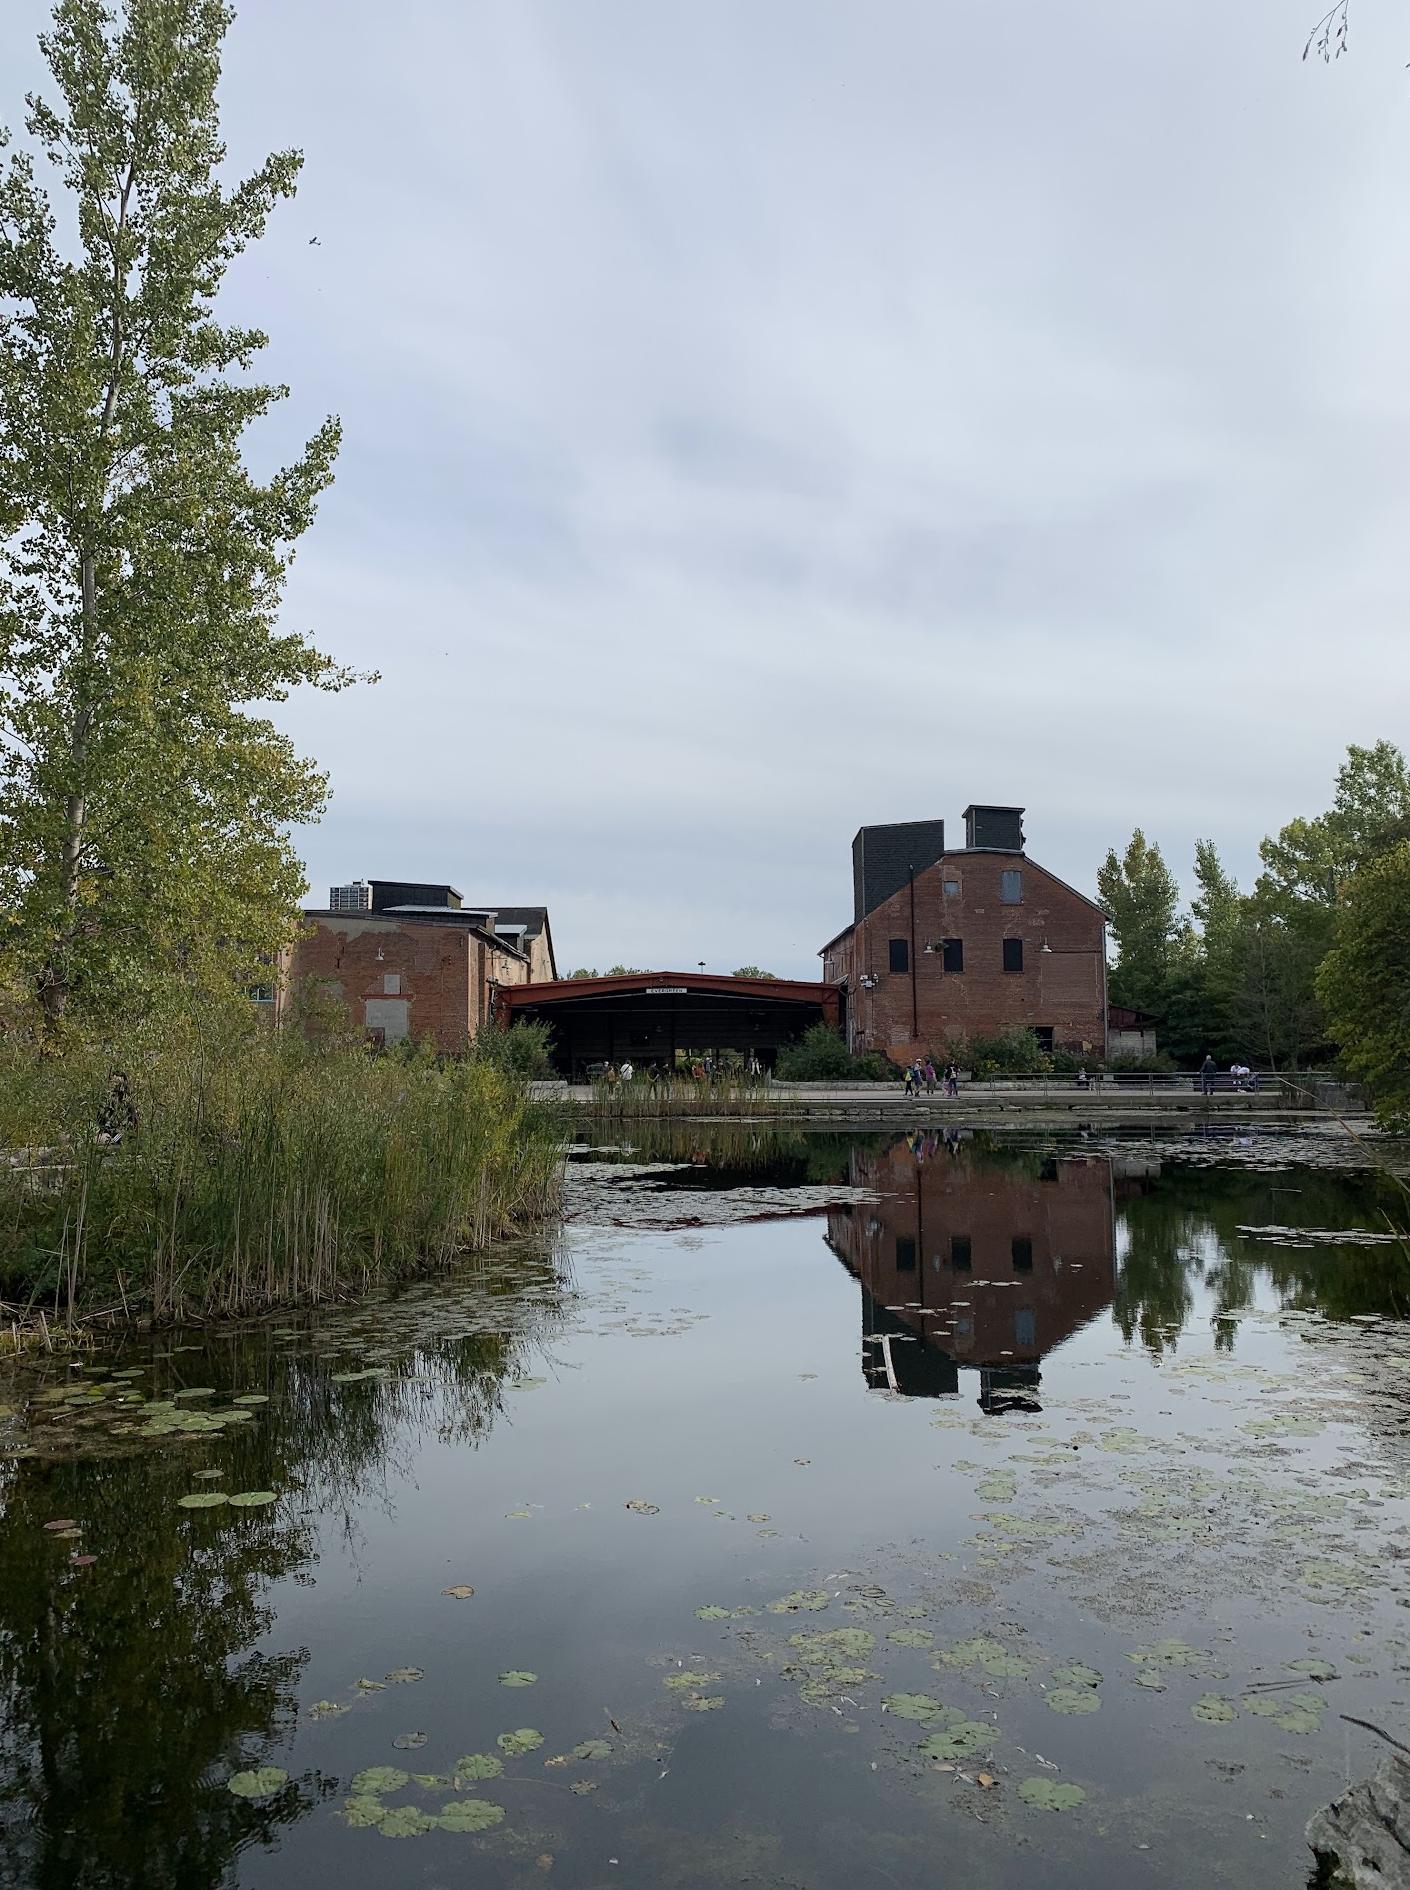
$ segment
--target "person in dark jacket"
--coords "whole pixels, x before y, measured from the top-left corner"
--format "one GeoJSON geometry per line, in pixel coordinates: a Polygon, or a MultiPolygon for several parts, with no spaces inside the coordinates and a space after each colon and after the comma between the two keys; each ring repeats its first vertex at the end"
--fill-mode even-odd
{"type": "Polygon", "coordinates": [[[1217,1067],[1211,1054],[1207,1053],[1200,1070],[1202,1093],[1207,1096],[1212,1094],[1214,1090],[1214,1080],[1217,1073],[1217,1067]]]}

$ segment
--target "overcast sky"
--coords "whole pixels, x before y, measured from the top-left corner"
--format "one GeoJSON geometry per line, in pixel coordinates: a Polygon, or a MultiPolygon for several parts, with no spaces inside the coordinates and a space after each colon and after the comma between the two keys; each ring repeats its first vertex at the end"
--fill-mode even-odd
{"type": "MultiPolygon", "coordinates": [[[[1351,53],[1330,69],[1299,56],[1320,0],[1252,0],[1219,9],[1035,0],[671,0],[246,0],[229,37],[223,102],[233,163],[294,143],[307,153],[301,193],[232,276],[226,310],[270,330],[270,368],[294,393],[259,451],[281,452],[331,409],[346,428],[337,482],[296,562],[285,616],[342,659],[382,670],[379,687],[288,704],[282,721],[333,774],[330,815],[300,839],[314,893],[359,874],[452,880],[471,900],[548,903],[561,962],[728,969],[745,962],[815,977],[817,947],[851,918],[849,840],[859,823],[944,816],[958,842],[970,800],[1026,804],[1030,854],[1088,892],[1105,849],[1142,823],[1187,883],[1195,836],[1213,835],[1245,878],[1263,832],[1324,805],[1347,742],[1406,738],[1410,680],[1410,25],[1393,0],[1352,0],[1351,53]]],[[[0,20],[0,120],[17,126],[47,8],[10,0],[0,20]]]]}

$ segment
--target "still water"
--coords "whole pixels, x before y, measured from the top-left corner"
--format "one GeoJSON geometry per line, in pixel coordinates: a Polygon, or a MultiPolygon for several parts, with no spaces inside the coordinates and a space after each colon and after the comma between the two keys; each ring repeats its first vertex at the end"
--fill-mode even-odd
{"type": "Polygon", "coordinates": [[[1303,1886],[1306,1817],[1386,1750],[1344,1714],[1407,1736],[1410,1529],[1410,1260],[1384,1233],[1405,1214],[1393,1183],[1329,1168],[1314,1144],[1113,1146],[956,1136],[783,1138],[693,1127],[649,1147],[576,1152],[569,1223],[557,1243],[370,1303],[207,1334],[179,1332],[0,1382],[0,1885],[28,1890],[498,1886],[1012,1886],[1303,1886]]]}

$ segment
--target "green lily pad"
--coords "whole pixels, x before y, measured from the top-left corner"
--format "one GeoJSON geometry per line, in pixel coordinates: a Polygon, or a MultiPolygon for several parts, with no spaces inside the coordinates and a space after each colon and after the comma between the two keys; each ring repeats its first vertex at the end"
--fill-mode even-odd
{"type": "Polygon", "coordinates": [[[875,1634],[861,1628],[843,1628],[819,1633],[798,1633],[789,1637],[789,1644],[799,1651],[801,1657],[810,1665],[838,1665],[845,1662],[855,1662],[870,1656],[876,1647],[875,1634]]]}
{"type": "Polygon", "coordinates": [[[573,1783],[569,1786],[570,1792],[575,1795],[582,1796],[595,1792],[598,1788],[598,1782],[594,1780],[580,1780],[573,1783]]]}
{"type": "Polygon", "coordinates": [[[403,1805],[386,1810],[377,1827],[383,1836],[391,1838],[419,1836],[436,1827],[439,1822],[438,1818],[425,1813],[415,1806],[403,1805]]]}
{"type": "Polygon", "coordinates": [[[1327,1680],[1335,1678],[1337,1670],[1332,1662],[1313,1657],[1309,1657],[1285,1663],[1286,1670],[1317,1680],[1327,1680]]]}
{"type": "Polygon", "coordinates": [[[544,1735],[533,1729],[523,1728],[512,1732],[503,1733],[498,1736],[497,1743],[503,1752],[510,1757],[522,1756],[540,1748],[544,1742],[544,1735]]]}
{"type": "Polygon", "coordinates": [[[1136,1684],[1149,1690],[1160,1691],[1166,1690],[1166,1682],[1162,1674],[1154,1668],[1142,1668],[1133,1675],[1136,1684]]]}
{"type": "Polygon", "coordinates": [[[360,1771],[351,1781],[350,1790],[354,1796],[383,1795],[400,1789],[408,1783],[409,1773],[395,1766],[374,1766],[360,1771]]]}
{"type": "Polygon", "coordinates": [[[224,1492],[209,1491],[188,1494],[177,1499],[177,1506],[187,1509],[207,1509],[226,1505],[230,1500],[224,1492]]]}
{"type": "Polygon", "coordinates": [[[386,1681],[392,1684],[409,1684],[417,1682],[424,1677],[424,1670],[411,1666],[404,1666],[388,1673],[385,1677],[386,1681]]]}
{"type": "Polygon", "coordinates": [[[694,1712],[705,1712],[720,1709],[724,1704],[724,1696],[704,1696],[696,1694],[687,1699],[685,1703],[686,1710],[694,1712]]]}
{"type": "Polygon", "coordinates": [[[1238,1718],[1238,1710],[1233,1702],[1222,1696],[1207,1692],[1193,1704],[1191,1710],[1193,1716],[1197,1721],[1213,1724],[1227,1724],[1238,1718]]]}
{"type": "Polygon", "coordinates": [[[308,1709],[308,1718],[318,1720],[335,1718],[345,1714],[350,1710],[347,1705],[327,1700],[313,1702],[308,1709]]]}
{"type": "Polygon", "coordinates": [[[921,1629],[902,1629],[891,1631],[887,1636],[888,1641],[901,1646],[917,1648],[929,1648],[933,1643],[933,1636],[929,1631],[921,1629]]]}
{"type": "Polygon", "coordinates": [[[1032,1808],[1053,1812],[1070,1810],[1085,1801],[1087,1794],[1080,1786],[1041,1777],[1025,1779],[1018,1785],[1018,1796],[1032,1808]]]}
{"type": "Polygon", "coordinates": [[[712,1604],[700,1607],[694,1610],[695,1617],[703,1621],[710,1621],[730,1618],[731,1610],[712,1604]]]}
{"type": "Polygon", "coordinates": [[[1320,1728],[1325,1701],[1322,1695],[1313,1690],[1284,1693],[1266,1693],[1246,1696],[1241,1703],[1244,1710],[1256,1716],[1268,1719],[1282,1730],[1299,1734],[1311,1734],[1320,1728]]]}
{"type": "Polygon", "coordinates": [[[920,1744],[919,1749],[924,1756],[939,1760],[955,1760],[975,1755],[993,1745],[997,1737],[996,1728],[991,1724],[964,1719],[944,1731],[932,1734],[920,1744]]]}
{"type": "Polygon", "coordinates": [[[446,1831],[465,1833],[487,1830],[501,1823],[505,1816],[503,1807],[492,1802],[474,1798],[451,1799],[432,1821],[446,1831]]]}
{"type": "Polygon", "coordinates": [[[829,1598],[824,1590],[796,1590],[768,1604],[768,1612],[785,1613],[804,1611],[821,1611],[828,1606],[829,1598]]]}
{"type": "Polygon", "coordinates": [[[499,1777],[503,1771],[503,1761],[496,1755],[485,1753],[466,1754],[455,1761],[454,1771],[456,1778],[472,1781],[499,1777]]]}
{"type": "Polygon", "coordinates": [[[428,1735],[420,1731],[400,1734],[394,1737],[391,1743],[396,1750],[418,1750],[428,1742],[428,1735]]]}
{"type": "Polygon", "coordinates": [[[538,1677],[535,1673],[525,1670],[511,1670],[500,1673],[499,1678],[499,1684],[506,1687],[515,1688],[527,1687],[536,1684],[538,1677]]]}
{"type": "Polygon", "coordinates": [[[229,1502],[232,1507],[248,1508],[265,1506],[276,1501],[276,1493],[271,1491],[245,1491],[229,1495],[229,1502]]]}
{"type": "Polygon", "coordinates": [[[238,1406],[256,1406],[265,1404],[269,1402],[268,1394],[248,1393],[236,1397],[231,1401],[238,1406]]]}
{"type": "Polygon", "coordinates": [[[206,1386],[180,1388],[173,1392],[173,1398],[202,1399],[215,1395],[215,1388],[206,1386]]]}
{"type": "Polygon", "coordinates": [[[1095,1687],[1100,1685],[1103,1677],[1100,1671],[1082,1662],[1070,1662],[1053,1669],[1053,1677],[1060,1685],[1076,1687],[1095,1687]]]}
{"type": "Polygon", "coordinates": [[[1048,1707],[1055,1712],[1078,1715],[1094,1713],[1099,1710],[1101,1703],[1100,1693],[1089,1687],[1058,1688],[1049,1690],[1045,1696],[1048,1707]]]}
{"type": "Polygon", "coordinates": [[[569,1756],[578,1760],[600,1760],[609,1757],[612,1751],[610,1743],[602,1739],[592,1738],[581,1742],[573,1748],[569,1756]]]}
{"type": "Polygon", "coordinates": [[[918,1723],[927,1724],[944,1715],[946,1710],[940,1701],[924,1694],[899,1692],[886,1695],[882,1702],[884,1709],[900,1718],[918,1723]]]}
{"type": "Polygon", "coordinates": [[[376,1795],[363,1794],[348,1797],[344,1800],[343,1813],[346,1823],[355,1828],[367,1828],[379,1825],[388,1809],[376,1795]]]}
{"type": "Polygon", "coordinates": [[[719,1677],[715,1674],[694,1670],[683,1670],[667,1676],[663,1680],[663,1685],[670,1689],[679,1690],[697,1690],[719,1677]]]}
{"type": "Polygon", "coordinates": [[[237,1772],[228,1779],[227,1788],[231,1793],[242,1798],[255,1799],[272,1796],[288,1782],[288,1773],[282,1768],[273,1765],[237,1772]]]}

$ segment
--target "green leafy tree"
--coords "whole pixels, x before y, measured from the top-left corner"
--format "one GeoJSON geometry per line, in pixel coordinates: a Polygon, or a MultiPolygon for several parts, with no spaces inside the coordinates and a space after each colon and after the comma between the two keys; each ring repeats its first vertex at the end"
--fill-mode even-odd
{"type": "Polygon", "coordinates": [[[736,978],[771,981],[777,981],[777,975],[756,965],[747,965],[736,969],[731,975],[736,978]]]}
{"type": "Polygon", "coordinates": [[[1160,1022],[1165,1015],[1177,933],[1178,886],[1156,843],[1148,843],[1142,830],[1136,829],[1121,857],[1111,849],[1098,873],[1099,898],[1111,924],[1119,958],[1110,975],[1109,988],[1112,1002],[1151,1013],[1160,1022]]]}
{"type": "Polygon", "coordinates": [[[304,883],[287,828],[321,813],[327,781],[254,706],[280,700],[300,683],[335,690],[354,679],[301,634],[276,628],[285,569],[332,475],[340,428],[329,418],[293,463],[261,483],[245,468],[241,438],[288,390],[249,377],[264,334],[219,323],[213,307],[228,265],[262,233],[274,205],[294,192],[302,157],[279,152],[234,187],[224,186],[216,93],[229,10],[218,0],[60,0],[42,46],[57,90],[55,102],[31,98],[26,123],[35,150],[12,153],[0,174],[0,903],[6,918],[5,950],[53,1029],[65,1016],[132,1006],[180,966],[183,978],[249,981],[290,935],[304,883]],[[52,166],[51,187],[38,179],[36,151],[52,166]]]}
{"type": "Polygon", "coordinates": [[[1296,818],[1260,845],[1264,871],[1259,884],[1269,900],[1291,908],[1300,904],[1334,908],[1347,882],[1360,869],[1410,836],[1410,773],[1402,750],[1382,739],[1369,748],[1352,745],[1338,771],[1332,806],[1326,813],[1313,819],[1296,818]]]}
{"type": "Polygon", "coordinates": [[[1346,1066],[1369,1085],[1381,1114],[1398,1129],[1410,1126],[1410,843],[1406,841],[1367,865],[1352,881],[1338,918],[1336,943],[1321,964],[1315,982],[1346,1066]]]}

